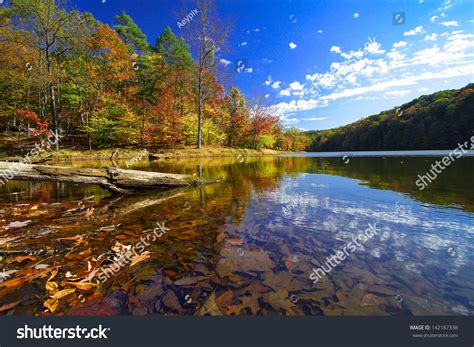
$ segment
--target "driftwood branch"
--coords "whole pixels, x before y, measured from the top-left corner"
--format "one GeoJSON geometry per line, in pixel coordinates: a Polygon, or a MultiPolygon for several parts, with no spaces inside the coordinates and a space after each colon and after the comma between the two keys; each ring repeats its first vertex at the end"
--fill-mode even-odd
{"type": "Polygon", "coordinates": [[[0,162],[0,182],[13,179],[20,180],[50,181],[89,184],[97,184],[110,191],[117,193],[130,193],[137,190],[162,189],[195,186],[206,183],[205,181],[196,177],[187,175],[163,173],[128,170],[108,167],[104,168],[84,168],[62,167],[4,162],[0,162]]]}

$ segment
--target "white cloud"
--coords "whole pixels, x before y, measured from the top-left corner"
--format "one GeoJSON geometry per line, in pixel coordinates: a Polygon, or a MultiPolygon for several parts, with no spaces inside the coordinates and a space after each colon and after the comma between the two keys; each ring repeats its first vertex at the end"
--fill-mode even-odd
{"type": "Polygon", "coordinates": [[[423,33],[424,32],[423,27],[424,26],[417,26],[416,28],[408,31],[403,34],[405,36],[411,36],[415,35],[419,33],[423,33]]]}
{"type": "Polygon", "coordinates": [[[422,88],[418,89],[418,92],[426,92],[430,89],[426,88],[422,88]]]}
{"type": "Polygon", "coordinates": [[[451,7],[452,5],[452,0],[446,0],[439,9],[440,10],[445,10],[451,7]]]}
{"type": "Polygon", "coordinates": [[[286,90],[281,90],[280,93],[281,96],[290,96],[291,94],[290,90],[288,89],[284,89],[286,90]]]}
{"type": "Polygon", "coordinates": [[[430,34],[432,35],[426,35],[424,39],[424,41],[436,41],[437,39],[437,34],[435,33],[430,34]]]}
{"type": "Polygon", "coordinates": [[[258,28],[254,29],[254,32],[259,32],[260,30],[261,29],[258,28]]]}
{"type": "Polygon", "coordinates": [[[390,51],[392,52],[387,53],[387,57],[388,57],[392,60],[399,61],[403,60],[406,56],[406,55],[394,50],[390,51]]]}
{"type": "Polygon", "coordinates": [[[323,32],[323,30],[318,30],[317,33],[322,34],[323,32]]]}
{"type": "Polygon", "coordinates": [[[320,100],[332,100],[375,92],[379,92],[390,88],[403,86],[416,85],[418,82],[436,79],[443,79],[474,74],[474,63],[472,64],[454,67],[450,67],[444,70],[437,72],[427,72],[400,79],[394,79],[384,82],[377,83],[369,86],[346,89],[340,92],[336,92],[326,96],[321,97],[320,100]]]}
{"type": "Polygon", "coordinates": [[[457,54],[466,50],[474,48],[474,34],[462,34],[457,31],[452,33],[451,33],[443,47],[445,51],[449,54],[457,54]]]}
{"type": "Polygon", "coordinates": [[[373,54],[381,54],[386,53],[384,52],[386,51],[381,49],[381,44],[375,41],[369,41],[365,46],[364,48],[366,52],[373,54]]]}
{"type": "Polygon", "coordinates": [[[249,67],[251,68],[247,68],[244,70],[248,73],[252,73],[253,72],[253,68],[249,67]]]}
{"type": "Polygon", "coordinates": [[[269,58],[264,58],[263,57],[262,62],[266,64],[271,64],[273,60],[269,58]]]}
{"type": "Polygon", "coordinates": [[[222,65],[227,66],[233,63],[231,63],[231,62],[225,59],[220,59],[219,61],[222,65]]]}
{"type": "Polygon", "coordinates": [[[399,42],[393,44],[394,49],[395,48],[398,48],[403,47],[407,45],[407,42],[403,41],[399,41],[399,42]]]}
{"type": "Polygon", "coordinates": [[[363,57],[364,56],[364,52],[361,50],[357,50],[359,51],[350,51],[349,53],[341,52],[340,55],[346,59],[349,60],[353,58],[359,59],[363,57]]]}
{"type": "Polygon", "coordinates": [[[272,77],[270,74],[265,82],[264,82],[266,86],[269,86],[272,82],[272,77]]]}
{"type": "Polygon", "coordinates": [[[312,117],[310,118],[303,118],[300,120],[305,121],[319,121],[327,119],[329,117],[312,117]]]}
{"type": "Polygon", "coordinates": [[[339,54],[340,52],[341,54],[341,50],[340,47],[336,46],[332,46],[330,49],[330,52],[334,52],[339,54]]]}
{"type": "Polygon", "coordinates": [[[270,94],[265,94],[265,98],[269,98],[270,94]]]}
{"type": "Polygon", "coordinates": [[[290,49],[295,49],[297,46],[295,43],[291,42],[289,44],[290,49]]]}
{"type": "Polygon", "coordinates": [[[302,91],[304,89],[304,85],[296,81],[290,84],[290,86],[291,90],[300,91],[302,91]]]}
{"type": "Polygon", "coordinates": [[[357,19],[359,16],[359,12],[358,14],[357,12],[353,14],[353,18],[357,19]]]}
{"type": "Polygon", "coordinates": [[[272,88],[275,89],[279,89],[281,84],[281,81],[276,81],[272,84],[272,88]]]}
{"type": "Polygon", "coordinates": [[[395,91],[390,91],[386,93],[388,95],[398,97],[403,96],[412,92],[411,90],[393,90],[395,91]]]}
{"type": "Polygon", "coordinates": [[[430,19],[431,22],[435,22],[436,19],[439,18],[439,17],[435,15],[436,16],[432,16],[430,19]]]}
{"type": "Polygon", "coordinates": [[[459,25],[459,23],[458,22],[453,20],[454,21],[445,21],[440,23],[440,25],[447,27],[453,26],[454,27],[458,27],[459,25]]]}
{"type": "Polygon", "coordinates": [[[245,42],[240,43],[240,46],[245,46],[249,43],[247,41],[243,41],[245,42]]]}
{"type": "Polygon", "coordinates": [[[290,113],[304,111],[316,108],[318,106],[319,102],[318,100],[314,99],[309,99],[307,100],[292,100],[289,102],[282,102],[274,106],[275,111],[277,115],[282,115],[290,113]]]}

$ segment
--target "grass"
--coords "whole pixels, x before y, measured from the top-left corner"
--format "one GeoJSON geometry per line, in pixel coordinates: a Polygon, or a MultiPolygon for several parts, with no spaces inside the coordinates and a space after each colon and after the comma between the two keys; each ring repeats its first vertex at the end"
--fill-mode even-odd
{"type": "MultiPolygon", "coordinates": [[[[171,158],[207,157],[222,156],[236,156],[241,155],[246,156],[269,155],[281,154],[286,152],[265,149],[259,150],[244,148],[210,147],[204,147],[200,149],[192,147],[188,148],[154,150],[149,150],[149,152],[157,155],[160,159],[171,158]]],[[[88,151],[82,151],[67,149],[62,149],[57,152],[53,152],[53,160],[108,160],[116,149],[105,149],[88,151]]],[[[116,159],[131,159],[141,155],[143,155],[142,149],[119,149],[116,159]]]]}
{"type": "MultiPolygon", "coordinates": [[[[163,150],[149,150],[149,152],[157,155],[161,159],[201,157],[213,157],[249,156],[256,156],[281,154],[286,152],[274,150],[264,149],[259,150],[244,148],[210,147],[205,147],[198,149],[194,148],[167,149],[163,150]]],[[[52,155],[51,161],[64,161],[87,160],[109,160],[115,149],[77,150],[64,148],[54,152],[43,152],[36,158],[39,159],[52,155]]],[[[143,160],[149,156],[143,154],[142,149],[126,149],[120,148],[116,159],[127,160],[142,156],[143,160]]],[[[4,151],[0,151],[0,158],[6,158],[10,159],[14,158],[19,159],[23,156],[17,152],[13,153],[4,151]]]]}

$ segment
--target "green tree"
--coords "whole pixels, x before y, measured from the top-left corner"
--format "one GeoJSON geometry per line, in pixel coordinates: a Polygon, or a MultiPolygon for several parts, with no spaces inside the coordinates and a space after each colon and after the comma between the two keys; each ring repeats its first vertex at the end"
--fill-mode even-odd
{"type": "Polygon", "coordinates": [[[148,42],[146,36],[137,25],[130,16],[124,11],[121,14],[114,17],[118,24],[114,26],[114,28],[127,46],[131,54],[137,52],[144,53],[149,52],[151,48],[148,42]]]}

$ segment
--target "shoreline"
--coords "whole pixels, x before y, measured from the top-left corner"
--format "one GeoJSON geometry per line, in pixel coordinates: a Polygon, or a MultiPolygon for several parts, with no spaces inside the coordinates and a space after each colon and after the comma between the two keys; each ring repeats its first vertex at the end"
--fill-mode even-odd
{"type": "MultiPolygon", "coordinates": [[[[118,153],[114,156],[114,160],[133,160],[138,157],[142,157],[139,161],[143,160],[157,161],[192,158],[223,157],[247,157],[272,156],[292,153],[290,152],[266,149],[257,150],[247,148],[205,147],[201,149],[193,148],[171,149],[151,151],[147,150],[147,154],[143,155],[143,149],[119,149],[118,153]],[[152,160],[149,159],[149,155],[155,156],[152,160]]],[[[38,159],[49,158],[47,163],[74,161],[109,161],[114,153],[116,149],[93,150],[91,151],[87,150],[83,151],[78,150],[62,149],[56,152],[55,151],[39,154],[38,159]]],[[[16,155],[12,156],[7,156],[0,158],[0,160],[13,162],[21,160],[23,156],[16,155]]]]}

